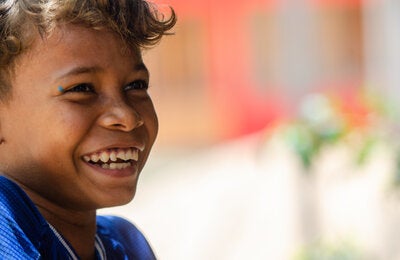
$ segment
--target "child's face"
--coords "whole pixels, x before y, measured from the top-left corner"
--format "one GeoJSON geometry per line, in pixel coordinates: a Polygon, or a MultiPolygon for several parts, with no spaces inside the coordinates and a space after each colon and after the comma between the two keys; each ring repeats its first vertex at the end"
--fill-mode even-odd
{"type": "Polygon", "coordinates": [[[78,26],[70,25],[57,29],[47,41],[38,37],[34,45],[29,51],[18,58],[15,74],[12,78],[12,95],[8,103],[0,105],[0,133],[5,141],[0,147],[0,170],[20,184],[34,198],[41,203],[54,203],[66,208],[83,210],[123,204],[129,202],[134,196],[139,173],[144,165],[157,134],[158,126],[156,114],[151,100],[145,88],[149,78],[148,72],[143,64],[139,51],[128,51],[120,40],[112,34],[105,31],[96,31],[78,26]],[[96,160],[96,156],[102,157],[105,163],[100,160],[96,163],[87,159],[96,160]],[[110,163],[115,156],[119,157],[118,162],[110,163]]]}

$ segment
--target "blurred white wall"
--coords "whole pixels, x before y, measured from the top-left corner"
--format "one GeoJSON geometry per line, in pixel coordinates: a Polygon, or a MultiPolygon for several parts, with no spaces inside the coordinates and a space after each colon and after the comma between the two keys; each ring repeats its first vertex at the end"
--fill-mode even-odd
{"type": "Polygon", "coordinates": [[[363,5],[364,17],[365,66],[366,74],[366,86],[375,92],[384,94],[387,98],[399,100],[400,98],[400,13],[400,2],[396,0],[365,0],[365,4],[363,5]]]}

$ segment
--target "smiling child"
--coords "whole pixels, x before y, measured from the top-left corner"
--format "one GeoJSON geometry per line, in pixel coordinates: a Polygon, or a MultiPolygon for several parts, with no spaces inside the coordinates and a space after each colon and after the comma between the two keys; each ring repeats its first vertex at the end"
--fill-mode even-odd
{"type": "Polygon", "coordinates": [[[120,218],[96,216],[96,209],[126,204],[134,197],[139,174],[144,166],[156,137],[158,128],[157,116],[148,93],[149,73],[141,58],[141,49],[155,45],[172,28],[176,21],[173,9],[169,19],[163,19],[154,6],[143,0],[9,0],[0,2],[0,167],[2,173],[0,179],[0,259],[155,259],[154,255],[144,236],[130,223],[120,218]]]}

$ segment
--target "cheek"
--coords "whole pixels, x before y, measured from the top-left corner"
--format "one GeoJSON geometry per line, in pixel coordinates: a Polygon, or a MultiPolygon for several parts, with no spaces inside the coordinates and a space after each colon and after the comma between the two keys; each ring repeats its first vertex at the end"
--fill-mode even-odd
{"type": "Polygon", "coordinates": [[[79,145],[89,130],[90,120],[90,112],[86,111],[65,110],[60,107],[60,109],[54,109],[51,113],[47,113],[41,117],[48,120],[42,120],[40,123],[35,125],[32,141],[36,144],[32,149],[32,153],[36,156],[38,161],[46,161],[50,158],[59,161],[67,160],[67,158],[71,158],[79,145]]]}
{"type": "Polygon", "coordinates": [[[147,107],[143,112],[145,116],[146,125],[150,140],[151,143],[155,143],[154,142],[157,136],[158,132],[159,125],[158,124],[158,118],[156,112],[152,103],[147,106],[147,107]]]}
{"type": "Polygon", "coordinates": [[[51,117],[53,118],[54,129],[57,135],[61,135],[65,138],[68,138],[74,136],[84,135],[88,130],[89,126],[93,124],[94,118],[93,112],[91,109],[73,105],[65,105],[60,107],[52,113],[51,117]]]}

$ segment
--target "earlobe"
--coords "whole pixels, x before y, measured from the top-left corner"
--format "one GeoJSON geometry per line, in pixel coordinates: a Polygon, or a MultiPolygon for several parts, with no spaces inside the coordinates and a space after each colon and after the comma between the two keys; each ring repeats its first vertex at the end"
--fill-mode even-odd
{"type": "Polygon", "coordinates": [[[4,142],[5,144],[5,140],[2,132],[2,129],[1,125],[2,125],[0,122],[0,144],[1,146],[4,142]]]}

